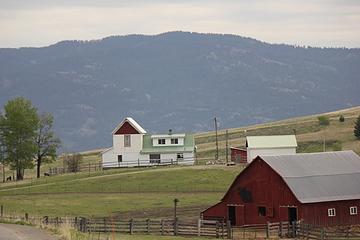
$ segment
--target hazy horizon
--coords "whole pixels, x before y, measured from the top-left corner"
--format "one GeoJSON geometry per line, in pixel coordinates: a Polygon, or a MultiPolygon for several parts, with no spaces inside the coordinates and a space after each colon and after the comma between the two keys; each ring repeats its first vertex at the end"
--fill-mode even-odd
{"type": "Polygon", "coordinates": [[[178,0],[174,1],[156,0],[150,2],[142,0],[132,1],[124,0],[120,1],[110,0],[57,0],[51,1],[39,0],[29,1],[21,0],[17,1],[3,0],[0,4],[0,48],[35,47],[47,46],[63,40],[93,40],[111,36],[137,34],[153,35],[171,31],[185,31],[204,33],[232,34],[251,38],[270,43],[284,44],[319,47],[337,47],[360,48],[360,32],[358,27],[360,20],[360,2],[353,0],[344,1],[338,0],[320,0],[316,1],[304,0],[271,0],[267,1],[253,0],[236,1],[230,0],[220,2],[213,0],[178,0]]]}

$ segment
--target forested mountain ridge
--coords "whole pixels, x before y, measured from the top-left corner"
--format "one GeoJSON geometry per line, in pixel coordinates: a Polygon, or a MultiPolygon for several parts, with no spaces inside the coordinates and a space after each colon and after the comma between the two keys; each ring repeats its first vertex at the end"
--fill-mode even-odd
{"type": "Polygon", "coordinates": [[[132,116],[149,132],[166,132],[170,128],[177,132],[198,132],[213,129],[213,116],[219,117],[220,128],[237,127],[261,122],[335,110],[360,104],[360,49],[295,47],[281,44],[270,44],[234,35],[206,34],[183,32],[170,32],[152,36],[139,35],[117,36],[91,41],[64,41],[47,47],[37,48],[0,49],[0,103],[2,107],[8,99],[18,96],[23,96],[31,99],[33,103],[39,110],[53,113],[55,120],[55,130],[62,140],[65,151],[77,151],[111,145],[111,131],[125,116],[132,116]]]}

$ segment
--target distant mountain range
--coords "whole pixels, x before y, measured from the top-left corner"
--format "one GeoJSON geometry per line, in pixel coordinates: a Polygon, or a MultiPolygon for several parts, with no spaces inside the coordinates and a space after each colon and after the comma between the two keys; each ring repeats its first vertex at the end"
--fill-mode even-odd
{"type": "Polygon", "coordinates": [[[93,41],[63,41],[47,47],[37,48],[0,49],[0,106],[4,105],[6,101],[17,96],[27,97],[42,111],[52,112],[56,122],[55,130],[63,142],[63,151],[76,151],[111,146],[111,130],[126,116],[132,116],[149,132],[167,132],[170,128],[175,132],[195,132],[212,130],[214,126],[213,117],[218,116],[220,128],[240,127],[245,125],[334,110],[360,104],[360,49],[299,47],[281,44],[270,44],[234,35],[204,34],[185,32],[170,32],[153,36],[138,35],[116,36],[93,41]]]}

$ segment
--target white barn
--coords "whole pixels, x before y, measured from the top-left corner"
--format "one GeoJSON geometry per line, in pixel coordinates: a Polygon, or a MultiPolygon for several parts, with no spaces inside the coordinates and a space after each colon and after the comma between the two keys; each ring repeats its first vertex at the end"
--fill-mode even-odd
{"type": "Polygon", "coordinates": [[[168,134],[150,135],[134,119],[127,117],[112,131],[113,141],[113,146],[102,152],[102,160],[103,168],[126,167],[160,165],[171,164],[194,164],[195,147],[194,142],[194,138],[192,134],[173,134],[170,130],[168,134]]]}
{"type": "Polygon", "coordinates": [[[246,137],[247,158],[247,162],[249,163],[258,156],[265,155],[287,155],[296,154],[297,142],[295,135],[275,135],[271,136],[250,136],[246,137]]]}

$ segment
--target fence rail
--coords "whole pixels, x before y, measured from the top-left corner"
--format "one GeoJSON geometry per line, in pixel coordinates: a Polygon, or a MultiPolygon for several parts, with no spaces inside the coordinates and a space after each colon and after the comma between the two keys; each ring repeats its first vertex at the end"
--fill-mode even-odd
{"type": "Polygon", "coordinates": [[[86,232],[98,232],[107,233],[112,232],[130,234],[148,234],[171,235],[203,236],[221,238],[231,238],[231,228],[230,224],[225,224],[224,222],[203,220],[199,219],[198,221],[184,221],[176,219],[174,220],[165,219],[161,220],[153,220],[149,219],[143,220],[137,220],[131,219],[127,221],[123,220],[107,218],[90,219],[82,218],[77,221],[76,227],[79,231],[86,232]]]}
{"type": "Polygon", "coordinates": [[[92,218],[76,217],[72,218],[62,217],[51,217],[47,216],[41,217],[29,217],[28,213],[23,216],[7,215],[1,214],[0,219],[1,221],[17,222],[21,221],[37,225],[47,225],[57,227],[66,224],[66,226],[70,226],[79,231],[91,234],[97,233],[110,234],[108,233],[137,234],[170,235],[189,236],[201,236],[221,238],[231,238],[231,226],[229,222],[228,223],[198,219],[197,221],[185,221],[177,219],[164,219],[160,220],[148,219],[142,220],[136,219],[124,220],[116,218],[92,218]]]}
{"type": "Polygon", "coordinates": [[[50,176],[68,173],[75,172],[92,172],[101,171],[105,169],[114,168],[138,167],[148,167],[159,166],[182,165],[190,165],[195,164],[195,158],[191,157],[192,158],[171,159],[167,159],[145,160],[135,159],[130,161],[122,162],[115,161],[113,162],[106,162],[104,163],[100,162],[96,163],[83,163],[78,166],[74,168],[60,167],[50,167],[46,173],[43,174],[46,176],[50,176]]]}

